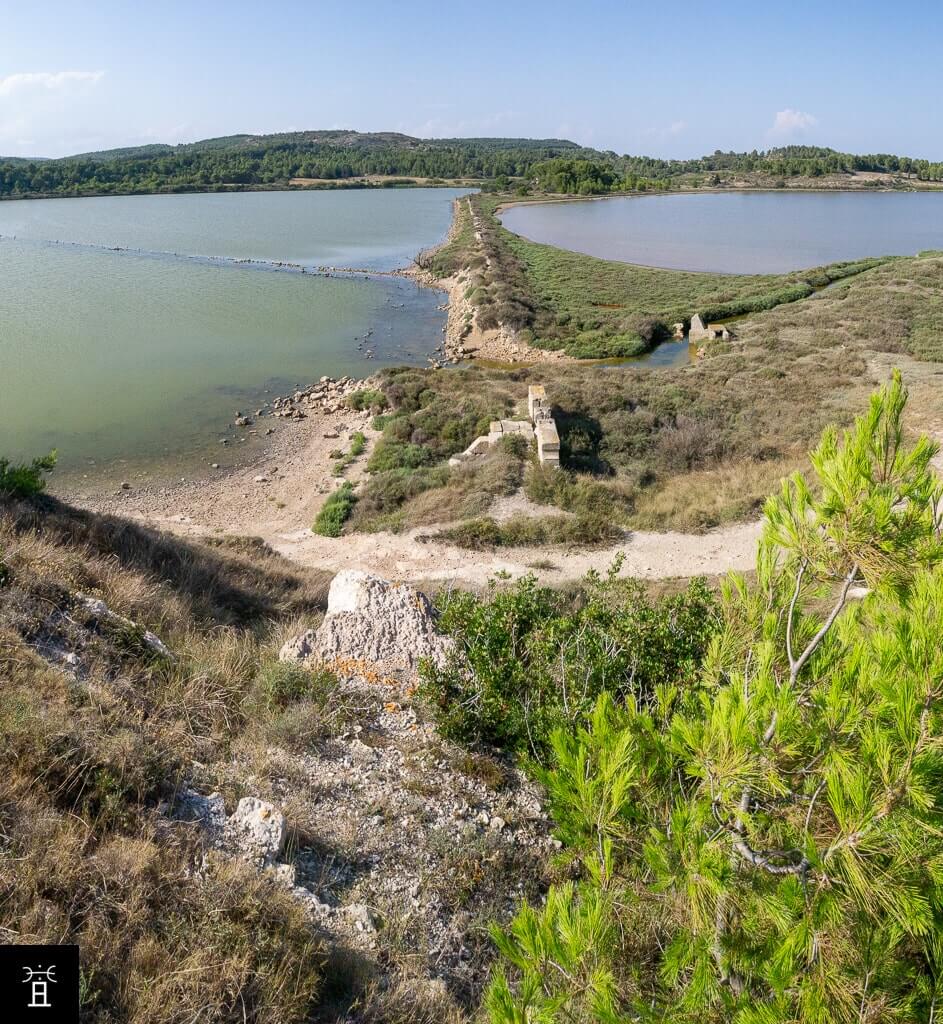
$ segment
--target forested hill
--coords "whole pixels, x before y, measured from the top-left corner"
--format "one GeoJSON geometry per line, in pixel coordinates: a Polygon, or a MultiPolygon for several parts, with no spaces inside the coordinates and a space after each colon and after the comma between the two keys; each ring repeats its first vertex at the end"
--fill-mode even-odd
{"type": "Polygon", "coordinates": [[[363,134],[351,131],[322,131],[259,136],[239,135],[174,146],[150,146],[85,154],[54,160],[0,162],[0,196],[40,194],[63,195],[196,190],[242,186],[287,184],[293,177],[342,182],[367,176],[487,180],[524,177],[535,164],[555,158],[588,159],[603,155],[565,140],[483,139],[446,139],[424,140],[396,133],[363,134]]]}
{"type": "Polygon", "coordinates": [[[583,147],[571,141],[556,139],[423,139],[392,132],[373,133],[333,130],[259,135],[234,135],[174,146],[157,144],[109,150],[57,159],[0,158],[0,197],[107,194],[286,186],[294,179],[308,179],[329,185],[363,184],[364,177],[382,177],[390,185],[398,179],[461,179],[526,190],[534,186],[545,192],[596,194],[613,191],[672,187],[679,184],[718,184],[736,174],[771,180],[876,172],[898,176],[904,180],[938,180],[943,178],[943,163],[888,154],[854,155],[816,147],[789,146],[762,152],[714,154],[691,160],[666,160],[625,155],[583,147]]]}

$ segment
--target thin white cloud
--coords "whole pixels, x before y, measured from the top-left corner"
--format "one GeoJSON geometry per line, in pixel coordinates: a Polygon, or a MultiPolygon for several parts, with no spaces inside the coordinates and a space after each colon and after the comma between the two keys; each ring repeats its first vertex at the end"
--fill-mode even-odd
{"type": "Polygon", "coordinates": [[[62,91],[78,86],[95,85],[104,75],[104,71],[60,71],[58,72],[38,72],[16,73],[0,78],[0,97],[8,97],[21,92],[31,90],[62,91]]]}
{"type": "Polygon", "coordinates": [[[813,114],[790,108],[785,108],[775,114],[774,121],[769,133],[772,138],[785,139],[800,135],[810,128],[815,127],[818,123],[818,119],[813,114]]]}
{"type": "Polygon", "coordinates": [[[683,120],[675,120],[667,127],[666,134],[670,136],[676,136],[682,133],[687,128],[687,123],[683,120]]]}
{"type": "Polygon", "coordinates": [[[86,143],[86,137],[98,134],[90,122],[91,110],[105,72],[98,70],[66,70],[58,71],[24,72],[0,76],[0,151],[3,155],[50,156],[84,151],[96,147],[86,143]]]}

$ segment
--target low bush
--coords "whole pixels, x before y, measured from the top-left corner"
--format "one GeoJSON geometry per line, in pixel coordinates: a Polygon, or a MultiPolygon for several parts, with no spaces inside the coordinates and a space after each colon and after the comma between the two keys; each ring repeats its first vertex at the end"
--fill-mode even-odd
{"type": "Polygon", "coordinates": [[[357,499],[353,491],[352,483],[345,482],[328,497],[318,514],[312,527],[313,532],[323,536],[332,537],[338,537],[345,523],[350,516],[357,499]]]}
{"type": "Polygon", "coordinates": [[[349,455],[353,458],[359,457],[364,451],[366,447],[366,437],[363,432],[357,431],[352,435],[349,455]]]}
{"type": "Polygon", "coordinates": [[[581,475],[535,463],[527,467],[524,479],[525,493],[530,500],[538,504],[551,505],[583,517],[605,516],[617,524],[624,521],[633,508],[633,490],[626,481],[602,480],[586,475],[581,475]]]}
{"type": "Polygon", "coordinates": [[[387,400],[382,390],[372,388],[368,389],[359,389],[348,396],[347,403],[352,409],[358,411],[369,410],[375,414],[382,412],[387,406],[387,400]]]}
{"type": "Polygon", "coordinates": [[[590,573],[584,582],[575,611],[560,592],[539,586],[533,576],[525,577],[508,590],[491,589],[485,598],[455,591],[439,596],[440,627],[456,640],[455,652],[446,666],[422,665],[422,688],[445,735],[471,743],[485,742],[516,751],[544,752],[552,729],[579,721],[602,692],[644,697],[663,685],[685,686],[692,679],[719,624],[717,601],[702,581],[693,581],[683,593],[650,601],[639,582],[617,578],[618,562],[605,578],[590,573]]]}
{"type": "Polygon", "coordinates": [[[46,483],[44,476],[52,471],[57,462],[57,453],[54,449],[48,455],[34,459],[28,463],[13,464],[7,459],[0,459],[0,496],[20,498],[29,497],[44,491],[46,483]]]}

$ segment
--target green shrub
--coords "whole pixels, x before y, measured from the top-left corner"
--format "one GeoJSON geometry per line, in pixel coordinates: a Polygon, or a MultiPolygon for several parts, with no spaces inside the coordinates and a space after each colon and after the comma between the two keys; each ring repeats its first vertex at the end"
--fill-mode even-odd
{"type": "Polygon", "coordinates": [[[532,452],[532,445],[524,436],[517,434],[509,434],[502,436],[497,446],[498,450],[517,459],[524,459],[532,452]]]}
{"type": "Polygon", "coordinates": [[[388,403],[385,395],[380,389],[359,389],[348,396],[347,403],[353,410],[360,411],[367,409],[376,414],[387,408],[388,403]]]}
{"type": "Polygon", "coordinates": [[[437,536],[465,548],[480,549],[502,546],[508,547],[559,544],[577,544],[589,546],[616,542],[624,536],[624,532],[605,513],[580,513],[574,516],[552,515],[541,517],[522,515],[515,516],[499,524],[493,518],[485,516],[471,519],[440,532],[437,536]]]}
{"type": "Polygon", "coordinates": [[[591,572],[585,580],[579,608],[571,610],[560,592],[539,586],[533,576],[524,577],[508,590],[493,589],[483,599],[464,592],[449,592],[439,598],[440,627],[457,641],[455,653],[444,669],[425,663],[421,669],[423,695],[429,700],[444,735],[468,742],[486,742],[517,751],[544,752],[553,728],[579,722],[602,692],[645,697],[667,684],[684,686],[693,679],[718,624],[718,604],[703,582],[694,580],[682,594],[650,601],[637,581],[617,578],[618,562],[604,579],[591,572]]]}
{"type": "Polygon", "coordinates": [[[349,455],[353,458],[359,457],[364,451],[366,447],[366,435],[362,432],[358,431],[352,435],[351,444],[349,455]]]}
{"type": "Polygon", "coordinates": [[[367,469],[371,473],[379,473],[390,470],[403,469],[414,470],[436,460],[433,452],[427,448],[421,445],[393,440],[388,440],[384,438],[377,443],[369,460],[367,469]]]}
{"type": "Polygon", "coordinates": [[[43,491],[46,483],[43,475],[52,472],[57,460],[57,453],[54,449],[48,455],[34,459],[30,463],[12,464],[8,459],[0,459],[0,495],[18,498],[30,497],[43,491]]]}
{"type": "Polygon", "coordinates": [[[371,424],[373,430],[382,432],[391,421],[395,418],[395,414],[381,414],[373,417],[371,424]]]}
{"type": "Polygon", "coordinates": [[[323,536],[336,537],[340,535],[344,524],[349,517],[357,500],[351,483],[346,482],[328,497],[318,514],[312,527],[313,532],[323,536]]]}

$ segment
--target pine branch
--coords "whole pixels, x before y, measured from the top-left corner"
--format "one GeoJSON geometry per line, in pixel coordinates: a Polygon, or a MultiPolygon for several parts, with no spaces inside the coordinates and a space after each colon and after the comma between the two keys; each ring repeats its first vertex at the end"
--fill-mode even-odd
{"type": "Polygon", "coordinates": [[[828,633],[847,601],[848,593],[856,578],[859,570],[859,565],[855,562],[844,579],[844,585],[838,600],[824,623],[797,660],[793,661],[790,654],[790,683],[795,684],[798,675],[828,633]]]}

